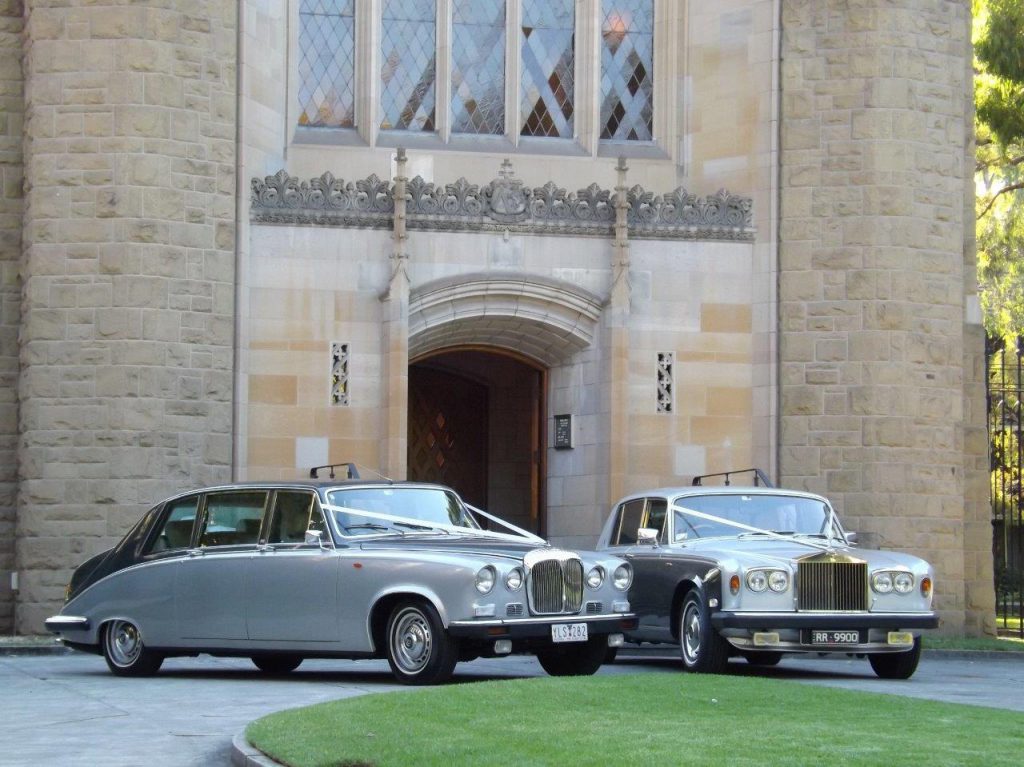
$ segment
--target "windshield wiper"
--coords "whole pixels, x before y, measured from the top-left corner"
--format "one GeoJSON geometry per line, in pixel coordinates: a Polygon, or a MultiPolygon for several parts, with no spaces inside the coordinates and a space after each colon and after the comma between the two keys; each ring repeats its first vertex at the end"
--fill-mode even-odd
{"type": "Polygon", "coordinates": [[[368,530],[375,530],[387,532],[393,532],[399,535],[404,535],[405,533],[390,526],[373,523],[362,523],[358,524],[342,526],[346,532],[353,530],[365,529],[368,530]]]}
{"type": "Polygon", "coordinates": [[[425,525],[395,521],[391,523],[396,527],[403,527],[415,530],[429,531],[447,535],[451,533],[447,529],[434,527],[430,525],[425,525]]]}
{"type": "Polygon", "coordinates": [[[794,531],[778,531],[772,530],[770,531],[767,530],[763,531],[748,531],[740,534],[738,537],[742,538],[750,536],[795,536],[799,534],[794,531]]]}

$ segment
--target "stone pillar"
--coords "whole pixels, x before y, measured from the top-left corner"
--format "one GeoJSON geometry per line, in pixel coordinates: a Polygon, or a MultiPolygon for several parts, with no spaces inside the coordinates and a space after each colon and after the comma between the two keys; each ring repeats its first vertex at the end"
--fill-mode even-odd
{"type": "Polygon", "coordinates": [[[825,493],[835,502],[850,527],[865,532],[865,542],[910,551],[928,558],[937,568],[936,606],[947,634],[977,627],[983,598],[965,604],[965,588],[991,589],[991,568],[974,556],[966,573],[965,533],[976,539],[977,518],[984,515],[985,487],[977,478],[979,413],[985,412],[977,367],[965,368],[982,350],[976,319],[965,316],[974,279],[969,233],[975,223],[965,202],[973,169],[969,154],[972,131],[970,4],[967,0],[892,2],[885,0],[783,0],[782,57],[780,286],[781,424],[780,477],[784,485],[825,493]]]}
{"type": "Polygon", "coordinates": [[[21,34],[23,25],[23,9],[21,0],[0,0],[0,634],[13,631],[14,605],[11,576],[15,566],[14,544],[16,515],[18,418],[17,411],[18,347],[18,327],[20,319],[20,296],[18,270],[21,254],[21,231],[23,212],[22,118],[24,113],[21,34]]]}
{"type": "Polygon", "coordinates": [[[407,270],[408,256],[404,245],[407,238],[406,223],[406,152],[400,147],[397,151],[397,163],[394,192],[394,227],[392,235],[391,276],[387,292],[382,296],[385,366],[383,379],[387,388],[384,409],[383,440],[380,457],[381,473],[397,481],[407,478],[408,448],[409,312],[409,296],[410,284],[407,270]]]}
{"type": "Polygon", "coordinates": [[[42,631],[42,620],[59,607],[70,570],[88,556],[113,544],[149,505],[171,492],[231,478],[235,220],[237,4],[200,0],[178,3],[114,0],[102,4],[26,0],[25,151],[26,199],[23,260],[17,566],[21,577],[16,629],[24,634],[42,631]]]}
{"type": "Polygon", "coordinates": [[[631,308],[630,255],[628,237],[628,188],[626,178],[628,168],[624,158],[619,158],[617,166],[617,180],[615,202],[615,238],[613,245],[610,296],[607,308],[608,346],[607,369],[610,379],[606,382],[610,397],[609,408],[609,460],[607,505],[615,503],[626,491],[626,474],[629,469],[629,392],[630,358],[629,319],[631,308]]]}

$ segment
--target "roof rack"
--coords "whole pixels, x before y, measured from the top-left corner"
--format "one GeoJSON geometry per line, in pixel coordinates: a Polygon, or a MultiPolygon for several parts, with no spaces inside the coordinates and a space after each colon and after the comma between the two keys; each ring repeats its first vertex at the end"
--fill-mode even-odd
{"type": "Polygon", "coordinates": [[[330,469],[329,479],[335,479],[335,469],[339,467],[345,467],[347,471],[347,479],[360,479],[360,474],[354,463],[349,462],[347,463],[341,463],[312,467],[309,472],[309,478],[314,479],[318,478],[318,471],[325,469],[330,469]]]}
{"type": "Polygon", "coordinates": [[[730,475],[754,472],[754,486],[775,487],[765,474],[760,468],[747,468],[749,469],[736,470],[695,476],[692,481],[692,486],[703,486],[702,480],[713,477],[725,477],[724,486],[730,486],[730,475]]]}

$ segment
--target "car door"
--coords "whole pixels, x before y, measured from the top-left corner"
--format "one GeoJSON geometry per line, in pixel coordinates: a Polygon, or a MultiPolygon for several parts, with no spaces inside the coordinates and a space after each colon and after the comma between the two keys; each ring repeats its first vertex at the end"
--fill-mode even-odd
{"type": "Polygon", "coordinates": [[[338,586],[340,557],[334,548],[315,494],[310,491],[281,489],[274,493],[269,521],[252,562],[246,604],[248,637],[255,642],[294,642],[303,641],[338,642],[338,586]],[[306,541],[306,530],[320,531],[323,543],[306,541]]]}
{"type": "MultiPolygon", "coordinates": [[[[662,498],[634,498],[622,502],[616,511],[616,519],[611,538],[614,553],[624,557],[632,564],[634,571],[634,582],[629,594],[631,608],[637,616],[639,625],[635,635],[639,638],[655,639],[670,638],[669,627],[671,603],[666,606],[665,583],[672,566],[670,560],[665,557],[664,545],[667,527],[667,501],[662,498]],[[658,530],[658,546],[637,543],[639,527],[658,530]]],[[[667,594],[671,595],[671,586],[667,594]]]]}
{"type": "Polygon", "coordinates": [[[194,644],[212,644],[210,640],[247,640],[246,613],[246,596],[249,567],[256,551],[269,491],[261,489],[232,489],[207,493],[204,498],[196,546],[189,549],[177,572],[175,584],[175,605],[180,635],[194,644]]]}

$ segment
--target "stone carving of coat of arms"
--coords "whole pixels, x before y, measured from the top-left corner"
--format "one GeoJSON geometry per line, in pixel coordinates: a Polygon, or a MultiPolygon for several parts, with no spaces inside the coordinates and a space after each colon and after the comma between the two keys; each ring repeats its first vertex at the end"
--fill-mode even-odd
{"type": "Polygon", "coordinates": [[[522,181],[513,178],[513,173],[510,162],[506,159],[502,164],[502,168],[499,172],[500,178],[493,180],[488,187],[486,194],[489,204],[487,214],[497,222],[506,224],[520,222],[528,217],[528,191],[524,189],[522,181]]]}

